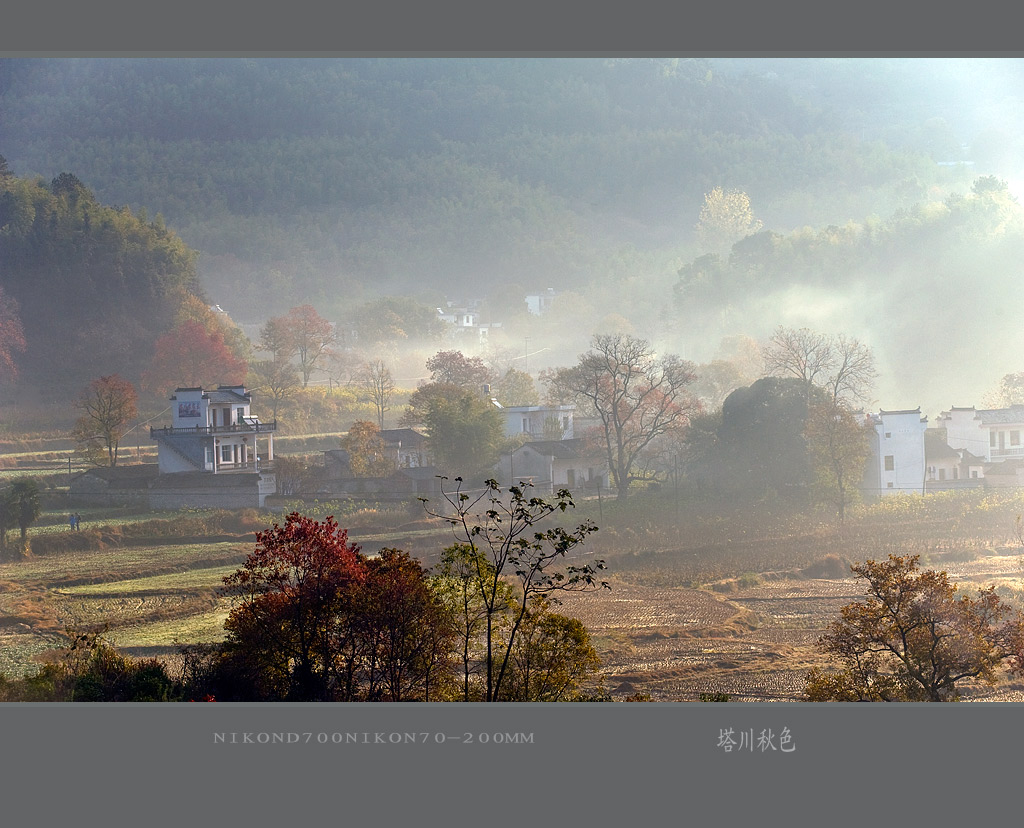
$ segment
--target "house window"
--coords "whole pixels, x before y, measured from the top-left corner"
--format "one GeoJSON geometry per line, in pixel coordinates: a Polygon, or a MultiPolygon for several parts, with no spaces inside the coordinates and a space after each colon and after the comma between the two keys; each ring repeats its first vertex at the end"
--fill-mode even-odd
{"type": "Polygon", "coordinates": [[[212,465],[214,461],[214,455],[212,447],[206,447],[205,452],[205,461],[206,465],[212,465]]]}
{"type": "Polygon", "coordinates": [[[236,411],[236,423],[240,425],[244,423],[244,407],[238,407],[236,411]]]}
{"type": "Polygon", "coordinates": [[[953,470],[953,479],[958,481],[959,477],[959,471],[958,467],[954,467],[953,470]]]}
{"type": "Polygon", "coordinates": [[[978,476],[977,470],[972,470],[971,473],[971,477],[973,478],[977,478],[978,476]]]}
{"type": "Polygon", "coordinates": [[[1010,430],[1010,446],[1020,446],[1020,430],[1010,430]]]}
{"type": "Polygon", "coordinates": [[[232,463],[232,445],[223,445],[221,448],[221,457],[222,463],[232,463]]]}
{"type": "Polygon", "coordinates": [[[573,469],[568,469],[566,473],[567,481],[567,488],[574,488],[576,485],[576,471],[573,469]]]}
{"type": "Polygon", "coordinates": [[[939,472],[939,480],[943,482],[946,478],[946,471],[943,467],[938,470],[939,472]]]}
{"type": "Polygon", "coordinates": [[[887,488],[891,488],[890,489],[894,488],[894,484],[891,482],[890,481],[887,485],[887,488]]]}
{"type": "Polygon", "coordinates": [[[886,432],[885,434],[885,438],[891,438],[891,432],[886,432]]]}
{"type": "Polygon", "coordinates": [[[529,422],[527,418],[522,418],[522,433],[529,433],[529,422]]]}
{"type": "Polygon", "coordinates": [[[884,459],[884,467],[886,471],[894,471],[894,455],[887,455],[884,459]]]}
{"type": "Polygon", "coordinates": [[[992,431],[990,433],[990,447],[993,448],[996,446],[996,432],[992,431]]]}

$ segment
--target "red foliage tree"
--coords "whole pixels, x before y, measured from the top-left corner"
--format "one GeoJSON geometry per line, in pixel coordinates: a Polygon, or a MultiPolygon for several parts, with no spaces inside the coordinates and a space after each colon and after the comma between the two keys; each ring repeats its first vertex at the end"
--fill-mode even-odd
{"type": "Polygon", "coordinates": [[[333,325],[325,319],[310,305],[306,304],[291,309],[283,319],[291,338],[290,342],[298,359],[304,387],[308,385],[311,374],[320,368],[325,360],[332,354],[332,347],[336,341],[336,335],[333,325]]]}
{"type": "Polygon", "coordinates": [[[241,598],[226,622],[228,652],[247,667],[264,697],[309,701],[326,701],[350,696],[354,677],[354,586],[366,579],[366,563],[357,546],[348,542],[347,534],[330,516],[322,523],[293,512],[287,516],[285,524],[257,534],[257,547],[239,570],[224,579],[227,591],[241,598]]]}
{"type": "Polygon", "coordinates": [[[493,379],[493,373],[484,363],[480,357],[467,358],[459,351],[440,351],[426,361],[426,368],[431,371],[431,382],[444,385],[453,385],[468,389],[478,390],[493,379]]]}
{"type": "Polygon", "coordinates": [[[331,516],[322,523],[293,512],[283,525],[257,534],[257,546],[240,570],[225,578],[225,591],[240,600],[228,617],[221,665],[232,686],[218,686],[216,697],[245,700],[332,701],[380,701],[425,700],[450,677],[452,628],[450,616],[431,590],[422,567],[405,553],[385,548],[377,558],[366,560],[331,516]]]}
{"type": "Polygon", "coordinates": [[[16,379],[18,371],[14,356],[15,352],[23,352],[26,347],[24,332],[20,319],[18,305],[14,299],[6,295],[1,285],[0,287],[0,379],[16,379]]]}
{"type": "Polygon", "coordinates": [[[360,633],[365,643],[365,699],[375,701],[398,701],[415,698],[430,701],[431,695],[452,682],[454,627],[453,618],[430,588],[423,567],[406,553],[395,549],[382,549],[377,557],[368,561],[368,575],[360,591],[360,633]]]}
{"type": "Polygon", "coordinates": [[[246,363],[234,355],[226,344],[222,332],[208,330],[198,322],[186,320],[156,340],[154,356],[149,368],[143,375],[143,386],[157,394],[168,393],[178,387],[205,387],[220,384],[237,385],[244,382],[247,369],[246,363]]]}

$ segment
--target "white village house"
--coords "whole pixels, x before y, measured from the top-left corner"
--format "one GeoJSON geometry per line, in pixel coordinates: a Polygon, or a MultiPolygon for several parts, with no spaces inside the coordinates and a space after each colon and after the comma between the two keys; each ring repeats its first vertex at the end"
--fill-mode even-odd
{"type": "Polygon", "coordinates": [[[186,507],[217,508],[263,508],[267,497],[276,491],[276,478],[272,468],[275,422],[263,422],[251,412],[251,394],[242,386],[220,386],[213,391],[200,388],[177,388],[170,398],[172,421],[169,426],[151,427],[150,436],[157,443],[158,463],[88,470],[73,479],[70,486],[72,502],[147,505],[152,509],[174,509],[186,507]]]}
{"type": "Polygon", "coordinates": [[[501,322],[482,322],[480,312],[474,307],[458,307],[449,302],[445,308],[436,308],[440,320],[449,324],[452,328],[453,336],[457,338],[468,336],[481,343],[487,342],[491,332],[501,328],[501,322]]]}
{"type": "Polygon", "coordinates": [[[924,493],[926,467],[924,434],[927,427],[927,417],[922,417],[920,407],[913,410],[881,411],[866,416],[865,421],[870,430],[870,452],[866,465],[862,488],[867,496],[883,496],[898,493],[924,493]]]}
{"type": "Polygon", "coordinates": [[[505,435],[509,437],[524,435],[531,440],[550,439],[568,440],[574,438],[574,405],[503,406],[492,400],[505,419],[505,435]]]}
{"type": "Polygon", "coordinates": [[[929,428],[925,433],[926,477],[925,485],[928,492],[962,488],[986,486],[985,461],[963,448],[953,448],[946,442],[946,432],[940,428],[929,428]]]}
{"type": "Polygon", "coordinates": [[[946,430],[948,445],[955,449],[964,449],[990,463],[1024,458],[1024,443],[1021,438],[1024,433],[1024,405],[1016,405],[1008,408],[998,409],[952,408],[938,417],[937,424],[946,430]]]}
{"type": "Polygon", "coordinates": [[[170,426],[151,428],[151,438],[158,443],[158,466],[161,474],[200,471],[216,474],[228,471],[243,471],[258,472],[262,462],[265,466],[273,462],[273,439],[277,422],[266,423],[251,415],[251,394],[241,386],[220,386],[215,390],[205,391],[201,388],[177,388],[171,398],[172,422],[170,426]],[[259,443],[264,438],[265,454],[260,456],[259,443]]]}
{"type": "Polygon", "coordinates": [[[498,477],[506,485],[529,481],[540,491],[553,493],[562,488],[571,490],[590,489],[598,490],[608,486],[606,466],[599,458],[588,457],[583,453],[583,439],[566,439],[562,440],[542,440],[527,442],[512,452],[504,455],[498,477]]]}
{"type": "Polygon", "coordinates": [[[1024,404],[1000,409],[977,409],[973,407],[953,407],[939,415],[935,428],[928,429],[926,418],[921,417],[919,408],[912,411],[881,411],[866,418],[872,431],[871,452],[864,479],[864,490],[867,495],[884,495],[903,491],[920,493],[970,487],[1024,487],[1024,404]]]}

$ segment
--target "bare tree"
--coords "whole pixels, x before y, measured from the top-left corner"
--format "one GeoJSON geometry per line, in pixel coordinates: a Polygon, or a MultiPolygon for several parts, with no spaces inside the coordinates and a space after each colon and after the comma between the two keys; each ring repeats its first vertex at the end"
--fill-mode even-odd
{"type": "Polygon", "coordinates": [[[390,410],[389,403],[395,389],[395,384],[389,368],[380,360],[374,360],[366,363],[358,374],[358,379],[367,395],[374,404],[377,412],[377,418],[379,429],[384,430],[384,414],[390,410]]]}
{"type": "Polygon", "coordinates": [[[804,382],[809,390],[814,387],[824,389],[834,402],[848,404],[867,402],[877,374],[872,349],[856,340],[842,335],[831,336],[805,328],[795,329],[778,327],[764,350],[764,366],[766,376],[794,377],[804,382]]]}
{"type": "Polygon", "coordinates": [[[809,386],[823,384],[828,370],[834,359],[833,346],[830,337],[807,328],[795,329],[779,327],[772,336],[764,351],[765,374],[769,376],[794,377],[801,380],[809,386]]]}
{"type": "Polygon", "coordinates": [[[874,364],[874,356],[871,349],[857,340],[840,335],[834,337],[834,364],[828,380],[828,390],[835,402],[856,403],[868,403],[877,373],[874,364]]]}
{"type": "Polygon", "coordinates": [[[266,360],[252,363],[249,368],[248,385],[254,391],[267,397],[271,400],[273,418],[276,421],[279,408],[282,402],[295,393],[299,385],[297,371],[294,365],[287,361],[277,360],[266,360]]]}
{"type": "Polygon", "coordinates": [[[106,450],[108,466],[114,467],[117,462],[118,445],[130,421],[137,415],[137,393],[132,383],[115,374],[96,378],[82,391],[74,405],[84,413],[76,422],[74,430],[75,439],[86,455],[95,458],[100,454],[94,449],[101,444],[106,450]]]}
{"type": "Polygon", "coordinates": [[[348,386],[356,382],[367,361],[366,356],[358,351],[348,348],[336,350],[332,353],[325,365],[325,369],[332,384],[340,387],[344,385],[348,386]]]}
{"type": "Polygon", "coordinates": [[[657,357],[648,341],[624,334],[594,336],[592,350],[582,355],[577,366],[558,370],[549,381],[558,388],[558,393],[595,411],[600,421],[607,461],[620,501],[627,498],[631,471],[641,452],[659,436],[686,423],[690,414],[699,410],[699,406],[688,392],[688,387],[695,377],[692,364],[672,355],[657,357]]]}

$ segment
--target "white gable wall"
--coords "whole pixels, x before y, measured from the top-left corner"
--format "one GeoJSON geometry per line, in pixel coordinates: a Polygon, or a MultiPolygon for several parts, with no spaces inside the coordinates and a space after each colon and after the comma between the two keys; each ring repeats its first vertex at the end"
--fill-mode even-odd
{"type": "Polygon", "coordinates": [[[869,494],[882,496],[899,493],[923,493],[926,473],[924,435],[927,423],[918,409],[914,411],[881,412],[870,416],[869,420],[875,431],[868,471],[865,477],[865,483],[869,494]]]}

